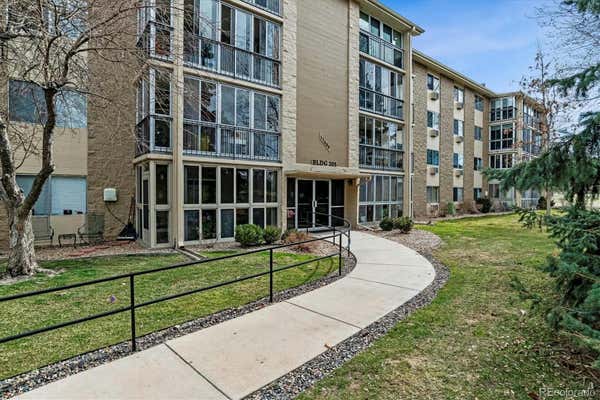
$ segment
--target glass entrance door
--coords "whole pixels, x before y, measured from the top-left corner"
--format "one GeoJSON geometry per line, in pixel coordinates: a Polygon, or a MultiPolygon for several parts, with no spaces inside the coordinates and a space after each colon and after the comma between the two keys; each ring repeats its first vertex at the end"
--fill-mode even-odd
{"type": "Polygon", "coordinates": [[[314,181],[310,180],[297,180],[297,219],[296,223],[298,228],[310,228],[314,227],[313,215],[314,197],[314,181]]]}
{"type": "Polygon", "coordinates": [[[315,187],[314,210],[315,213],[314,218],[314,228],[321,228],[330,226],[329,218],[330,210],[330,181],[315,181],[315,187]]]}

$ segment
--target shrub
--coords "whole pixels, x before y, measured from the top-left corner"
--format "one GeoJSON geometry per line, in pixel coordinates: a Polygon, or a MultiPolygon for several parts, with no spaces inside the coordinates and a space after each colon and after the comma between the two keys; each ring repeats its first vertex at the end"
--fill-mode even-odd
{"type": "Polygon", "coordinates": [[[264,230],[263,234],[263,238],[265,242],[265,243],[270,244],[277,242],[281,237],[282,232],[281,229],[275,226],[267,226],[264,230]]]}
{"type": "Polygon", "coordinates": [[[484,213],[489,213],[492,207],[492,204],[489,198],[485,197],[487,198],[483,198],[477,199],[477,204],[481,205],[481,212],[484,213]]]}
{"type": "Polygon", "coordinates": [[[446,210],[446,214],[449,216],[455,216],[456,214],[456,207],[454,203],[455,202],[448,202],[447,205],[446,210]]]}
{"type": "MultiPolygon", "coordinates": [[[[285,244],[291,244],[308,240],[312,238],[308,232],[302,231],[298,231],[294,229],[291,229],[285,232],[284,239],[283,239],[285,244]]],[[[313,253],[317,248],[317,242],[310,242],[291,247],[292,250],[309,253],[313,253]]]]}
{"type": "Polygon", "coordinates": [[[412,229],[414,225],[414,224],[413,220],[409,217],[405,216],[403,217],[399,217],[394,219],[393,222],[394,229],[398,229],[399,230],[403,233],[409,233],[412,229]]]}
{"type": "Polygon", "coordinates": [[[393,219],[386,217],[382,219],[379,225],[382,230],[385,231],[391,231],[394,227],[393,219]]]}
{"type": "Polygon", "coordinates": [[[262,242],[263,236],[263,229],[256,225],[250,224],[245,225],[237,225],[235,232],[235,240],[245,247],[258,245],[262,242]]]}

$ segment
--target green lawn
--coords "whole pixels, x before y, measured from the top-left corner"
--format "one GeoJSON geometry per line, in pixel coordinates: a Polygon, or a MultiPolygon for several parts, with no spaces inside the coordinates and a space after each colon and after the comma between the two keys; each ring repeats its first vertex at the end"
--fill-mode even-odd
{"type": "MultiPolygon", "coordinates": [[[[85,352],[130,339],[130,313],[123,313],[0,345],[0,379],[8,377],[85,352]]],[[[129,305],[129,286],[128,279],[116,281],[7,302],[1,305],[0,338],[26,331],[129,305]],[[110,302],[111,295],[117,300],[110,302]]],[[[268,295],[269,285],[267,276],[139,309],[135,312],[138,336],[226,309],[248,303],[268,295]]],[[[269,270],[269,258],[268,251],[253,255],[164,272],[136,277],[136,299],[137,303],[269,270]]],[[[44,262],[42,267],[62,271],[58,276],[50,277],[41,274],[30,280],[7,286],[0,286],[0,297],[22,292],[54,287],[136,271],[140,271],[185,261],[181,255],[165,255],[161,256],[118,256],[105,258],[44,262]]],[[[315,280],[337,270],[337,257],[276,273],[274,280],[274,290],[279,291],[315,280]]],[[[274,256],[275,268],[297,262],[312,259],[313,255],[302,255],[276,252],[274,256]]],[[[212,252],[203,255],[215,258],[228,252],[212,252]]]]}
{"type": "Polygon", "coordinates": [[[550,293],[552,281],[538,269],[556,248],[544,233],[522,229],[515,215],[496,217],[474,218],[445,222],[424,228],[443,237],[445,245],[436,252],[436,257],[451,269],[451,278],[431,305],[416,312],[363,352],[299,398],[315,399],[531,399],[528,394],[543,386],[563,389],[588,387],[589,378],[575,357],[569,357],[564,344],[546,326],[541,316],[531,312],[528,303],[521,300],[510,284],[512,275],[520,278],[524,284],[542,293],[550,293]]]}

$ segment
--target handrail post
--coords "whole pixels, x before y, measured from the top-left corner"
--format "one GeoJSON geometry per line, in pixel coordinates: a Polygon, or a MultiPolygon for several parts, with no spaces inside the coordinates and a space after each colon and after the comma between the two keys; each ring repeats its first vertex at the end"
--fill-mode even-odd
{"type": "Polygon", "coordinates": [[[336,241],[336,229],[334,224],[333,229],[333,244],[335,247],[336,241]]]}
{"type": "Polygon", "coordinates": [[[133,274],[129,276],[130,296],[130,302],[131,330],[132,350],[133,352],[137,351],[136,338],[136,332],[135,309],[135,303],[134,280],[134,276],[133,274]]]}
{"type": "Polygon", "coordinates": [[[342,235],[340,232],[339,244],[339,248],[338,265],[338,271],[340,277],[342,274],[342,235]]]}
{"type": "Polygon", "coordinates": [[[270,248],[269,255],[269,283],[270,303],[274,302],[273,301],[273,248],[270,248]]]}

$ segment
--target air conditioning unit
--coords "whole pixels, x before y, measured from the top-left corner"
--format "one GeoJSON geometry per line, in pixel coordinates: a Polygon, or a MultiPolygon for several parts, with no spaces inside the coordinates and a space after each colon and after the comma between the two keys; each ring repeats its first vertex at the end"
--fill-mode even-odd
{"type": "Polygon", "coordinates": [[[431,166],[427,169],[429,169],[429,174],[435,176],[433,175],[437,175],[439,172],[439,167],[435,166],[431,166]]]}
{"type": "Polygon", "coordinates": [[[439,136],[439,130],[434,128],[430,128],[429,131],[429,133],[430,137],[434,138],[439,136]]]}
{"type": "Polygon", "coordinates": [[[429,95],[430,99],[433,100],[438,100],[440,96],[440,93],[437,91],[431,91],[429,95]]]}
{"type": "Polygon", "coordinates": [[[464,170],[462,169],[455,169],[455,175],[456,177],[460,177],[464,175],[464,170]]]}
{"type": "Polygon", "coordinates": [[[462,143],[464,141],[464,137],[459,135],[455,135],[455,139],[456,143],[462,143]]]}
{"type": "Polygon", "coordinates": [[[464,105],[463,102],[455,102],[456,109],[459,110],[463,109],[464,105]]]}

